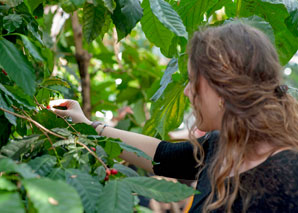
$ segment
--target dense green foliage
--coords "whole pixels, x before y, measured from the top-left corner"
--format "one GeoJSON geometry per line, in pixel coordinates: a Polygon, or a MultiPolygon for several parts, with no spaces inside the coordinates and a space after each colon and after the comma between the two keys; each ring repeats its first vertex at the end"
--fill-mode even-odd
{"type": "MultiPolygon", "coordinates": [[[[276,47],[282,65],[286,65],[298,49],[298,4],[296,0],[147,0],[136,0],[0,0],[0,184],[0,212],[130,212],[137,211],[138,200],[134,193],[165,202],[178,201],[195,193],[193,189],[181,184],[161,181],[147,177],[141,177],[134,171],[120,163],[119,155],[123,149],[133,152],[152,161],[146,154],[117,140],[97,136],[93,128],[83,124],[73,124],[62,118],[58,117],[46,108],[50,99],[63,97],[81,100],[80,89],[80,81],[76,59],[74,37],[71,20],[68,15],[76,11],[83,30],[83,46],[92,56],[89,68],[91,80],[91,106],[94,119],[96,111],[114,111],[125,106],[130,106],[134,112],[118,123],[119,128],[138,132],[168,140],[168,132],[177,128],[181,124],[188,102],[182,91],[187,81],[187,42],[197,28],[203,25],[218,25],[237,19],[257,27],[267,34],[276,47]],[[119,173],[111,177],[109,181],[105,181],[106,170],[105,166],[118,169],[119,173]],[[156,46],[161,50],[162,59],[152,54],[158,50],[156,46]],[[60,27],[53,36],[53,22],[60,27]],[[115,34],[117,34],[119,49],[115,50],[115,34]],[[159,64],[161,60],[167,60],[167,66],[159,64]],[[115,84],[116,79],[122,82],[115,84]]],[[[297,65],[290,65],[293,71],[292,78],[289,83],[297,86],[297,65]]]]}

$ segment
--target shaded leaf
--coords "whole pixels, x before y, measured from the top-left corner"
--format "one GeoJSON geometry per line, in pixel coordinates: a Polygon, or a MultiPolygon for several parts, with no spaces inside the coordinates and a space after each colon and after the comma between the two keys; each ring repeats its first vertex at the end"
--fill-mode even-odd
{"type": "Polygon", "coordinates": [[[115,24],[117,30],[118,40],[119,41],[131,32],[131,31],[135,26],[138,21],[142,18],[143,14],[142,8],[141,8],[139,0],[116,0],[116,8],[113,13],[112,16],[113,23],[115,24]]]}
{"type": "Polygon", "coordinates": [[[18,173],[24,178],[32,178],[37,177],[37,176],[27,164],[17,164],[12,160],[8,158],[2,158],[4,159],[0,159],[0,172],[13,173],[18,173]]]}
{"type": "Polygon", "coordinates": [[[1,2],[3,2],[5,4],[9,5],[11,7],[15,7],[22,3],[24,1],[22,0],[1,0],[1,2]]]}
{"type": "Polygon", "coordinates": [[[87,213],[96,211],[96,205],[98,201],[101,190],[102,192],[103,186],[98,182],[89,174],[76,169],[68,169],[65,171],[66,181],[67,183],[75,188],[78,193],[79,194],[84,207],[85,212],[87,213]]]}
{"type": "Polygon", "coordinates": [[[139,174],[137,172],[130,168],[121,164],[114,164],[113,167],[114,168],[116,169],[121,173],[127,176],[128,177],[132,177],[139,176],[139,174]]]}
{"type": "Polygon", "coordinates": [[[54,85],[58,85],[68,88],[70,88],[69,84],[64,80],[60,78],[56,77],[52,77],[44,79],[41,85],[41,86],[48,87],[54,85]]]}
{"type": "Polygon", "coordinates": [[[56,164],[56,157],[49,155],[42,155],[42,156],[34,158],[34,159],[28,162],[28,164],[35,172],[41,176],[47,176],[53,169],[53,168],[56,164]]]}
{"type": "Polygon", "coordinates": [[[54,168],[48,175],[47,177],[54,180],[63,180],[64,182],[65,178],[65,173],[64,169],[60,168],[54,168]]]}
{"type": "Polygon", "coordinates": [[[82,213],[83,209],[81,201],[79,196],[74,188],[64,182],[57,180],[51,180],[47,178],[41,178],[39,179],[27,179],[22,181],[23,184],[28,194],[28,196],[39,213],[40,212],[45,212],[66,213],[82,213]]]}
{"type": "Polygon", "coordinates": [[[99,200],[98,199],[97,213],[129,213],[133,212],[133,197],[129,188],[128,185],[121,181],[116,180],[112,180],[107,182],[103,189],[101,194],[99,200]]]}
{"type": "Polygon", "coordinates": [[[4,17],[3,20],[3,24],[4,30],[5,28],[8,32],[12,32],[16,30],[14,29],[18,29],[21,26],[22,22],[22,17],[20,15],[16,14],[9,14],[9,15],[4,17]]]}
{"type": "Polygon", "coordinates": [[[105,151],[110,158],[114,158],[118,157],[121,153],[121,151],[120,144],[111,142],[112,141],[107,141],[104,148],[105,151]]]}
{"type": "Polygon", "coordinates": [[[83,24],[83,33],[84,37],[88,43],[89,43],[99,36],[101,33],[105,33],[107,30],[107,26],[109,23],[110,18],[111,14],[110,13],[103,4],[104,3],[101,3],[96,6],[95,5],[86,3],[84,7],[83,24]]]}
{"type": "MultiPolygon", "coordinates": [[[[0,107],[5,109],[11,112],[14,112],[14,109],[12,108],[7,104],[5,99],[3,95],[0,92],[0,107]]],[[[4,114],[7,119],[12,125],[16,126],[16,117],[10,113],[6,112],[4,112],[4,114]]]]}
{"type": "MultiPolygon", "coordinates": [[[[76,123],[78,124],[74,124],[73,127],[75,129],[82,134],[87,135],[96,135],[98,134],[95,130],[91,125],[88,125],[84,123],[76,123]]],[[[72,130],[71,127],[70,130],[72,130]]]]}
{"type": "Polygon", "coordinates": [[[103,166],[99,166],[101,167],[96,168],[95,173],[98,175],[99,181],[105,180],[104,179],[106,175],[106,170],[103,166]]]}
{"type": "Polygon", "coordinates": [[[21,38],[23,43],[25,47],[33,57],[36,61],[43,62],[44,62],[44,60],[40,54],[36,46],[31,42],[27,36],[21,35],[21,38]]]}
{"type": "Polygon", "coordinates": [[[0,195],[0,205],[1,213],[25,213],[25,211],[23,203],[19,194],[20,193],[14,192],[1,192],[0,195]]]}
{"type": "Polygon", "coordinates": [[[23,54],[21,54],[17,48],[10,42],[6,39],[0,38],[0,66],[2,66],[8,74],[8,75],[17,85],[23,89],[25,93],[31,96],[35,93],[35,79],[34,70],[32,66],[28,61],[23,54]]]}
{"type": "Polygon", "coordinates": [[[13,191],[17,190],[17,189],[16,185],[11,182],[4,177],[1,177],[0,175],[0,190],[13,191]]]}
{"type": "Polygon", "coordinates": [[[152,198],[158,201],[163,202],[176,202],[184,199],[198,192],[192,188],[184,184],[180,184],[179,182],[175,183],[170,181],[162,180],[158,180],[154,178],[146,177],[131,177],[123,179],[123,182],[127,184],[131,189],[134,193],[135,192],[140,195],[150,198],[152,198]]]}
{"type": "Polygon", "coordinates": [[[85,0],[60,0],[60,4],[62,8],[65,12],[70,13],[84,6],[85,0]]]}

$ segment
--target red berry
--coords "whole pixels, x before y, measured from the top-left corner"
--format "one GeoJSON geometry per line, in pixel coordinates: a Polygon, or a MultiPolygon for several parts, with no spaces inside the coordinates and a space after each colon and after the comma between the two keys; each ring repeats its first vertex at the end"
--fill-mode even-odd
{"type": "Polygon", "coordinates": [[[45,108],[50,109],[50,106],[49,105],[45,108]]]}
{"type": "Polygon", "coordinates": [[[106,169],[106,176],[112,175],[111,174],[111,170],[110,169],[106,169]]]}
{"type": "Polygon", "coordinates": [[[117,169],[113,169],[115,168],[111,169],[111,173],[112,175],[116,175],[118,173],[117,169]]]}
{"type": "Polygon", "coordinates": [[[5,75],[7,75],[7,72],[3,69],[2,68],[2,73],[5,75]]]}
{"type": "Polygon", "coordinates": [[[91,148],[95,153],[96,149],[97,148],[92,147],[91,148]]]}
{"type": "Polygon", "coordinates": [[[104,179],[104,181],[108,181],[109,179],[109,175],[106,175],[104,179]]]}
{"type": "Polygon", "coordinates": [[[36,16],[33,18],[37,19],[39,17],[36,16]]]}

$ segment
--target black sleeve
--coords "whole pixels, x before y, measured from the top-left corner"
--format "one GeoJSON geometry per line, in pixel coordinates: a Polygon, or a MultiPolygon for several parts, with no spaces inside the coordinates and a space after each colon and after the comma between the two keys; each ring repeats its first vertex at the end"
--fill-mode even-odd
{"type": "MultiPolygon", "coordinates": [[[[158,175],[180,179],[195,180],[199,169],[200,168],[196,167],[197,163],[194,157],[193,149],[193,145],[189,142],[169,143],[171,142],[162,141],[158,146],[154,157],[154,161],[158,163],[153,166],[154,174],[158,175]]],[[[202,137],[198,139],[198,143],[202,144],[206,156],[208,156],[208,153],[213,152],[213,146],[209,146],[218,140],[218,132],[211,132],[202,137]]]]}

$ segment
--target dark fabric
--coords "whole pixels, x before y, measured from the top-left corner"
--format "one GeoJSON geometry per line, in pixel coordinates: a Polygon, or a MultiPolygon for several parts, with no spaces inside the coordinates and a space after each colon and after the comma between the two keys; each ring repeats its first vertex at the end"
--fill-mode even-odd
{"type": "MultiPolygon", "coordinates": [[[[239,192],[238,196],[232,208],[233,213],[242,212],[243,208],[243,201],[242,196],[249,199],[249,203],[245,212],[257,213],[266,212],[298,212],[298,153],[290,150],[285,150],[270,157],[261,164],[254,168],[245,172],[240,175],[240,180],[242,188],[239,192]]],[[[174,143],[162,142],[158,147],[153,161],[160,163],[153,167],[155,174],[163,176],[172,177],[182,179],[195,179],[198,168],[195,168],[196,162],[193,156],[193,147],[190,142],[174,143]]],[[[203,204],[211,190],[210,183],[207,173],[208,166],[216,149],[216,145],[219,137],[219,132],[213,132],[204,137],[198,139],[198,142],[203,144],[203,147],[206,154],[205,161],[206,166],[198,178],[197,189],[201,193],[195,196],[192,206],[189,212],[201,212],[203,204]]],[[[224,208],[212,212],[226,212],[224,208]]]]}

